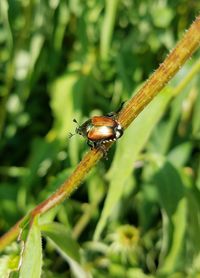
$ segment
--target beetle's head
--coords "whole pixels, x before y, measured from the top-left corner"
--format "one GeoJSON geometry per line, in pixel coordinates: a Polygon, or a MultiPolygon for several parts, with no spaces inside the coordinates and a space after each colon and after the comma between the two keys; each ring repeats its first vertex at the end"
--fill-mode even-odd
{"type": "Polygon", "coordinates": [[[76,128],[75,131],[76,133],[83,136],[84,135],[83,132],[82,128],[80,126],[76,128]]]}
{"type": "Polygon", "coordinates": [[[70,133],[69,135],[69,139],[70,138],[76,134],[78,134],[84,136],[83,128],[80,126],[76,119],[73,119],[73,123],[74,122],[78,125],[75,130],[75,133],[74,134],[70,133]]]}

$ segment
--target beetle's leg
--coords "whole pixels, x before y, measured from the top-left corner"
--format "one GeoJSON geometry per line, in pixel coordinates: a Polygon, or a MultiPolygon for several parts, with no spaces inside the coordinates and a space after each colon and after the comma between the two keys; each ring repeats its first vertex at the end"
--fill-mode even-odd
{"type": "Polygon", "coordinates": [[[125,101],[123,101],[120,105],[116,112],[111,112],[106,115],[106,116],[110,117],[114,119],[116,119],[118,113],[120,112],[124,105],[125,101]]]}
{"type": "Polygon", "coordinates": [[[114,113],[118,114],[121,110],[123,108],[124,104],[126,101],[123,101],[120,105],[116,112],[114,113]]]}
{"type": "Polygon", "coordinates": [[[94,142],[93,142],[89,140],[87,140],[87,144],[91,149],[95,148],[95,146],[94,142]]]}
{"type": "Polygon", "coordinates": [[[87,141],[88,146],[92,149],[100,149],[103,153],[103,157],[107,160],[108,160],[106,147],[105,146],[103,143],[103,140],[101,140],[94,142],[90,140],[87,141]]]}
{"type": "Polygon", "coordinates": [[[107,161],[108,159],[107,153],[108,153],[104,144],[101,144],[99,147],[103,153],[103,156],[107,161]]]}
{"type": "Polygon", "coordinates": [[[106,114],[107,117],[111,117],[111,118],[115,119],[117,115],[115,112],[108,112],[110,113],[106,114]]]}
{"type": "Polygon", "coordinates": [[[96,148],[100,149],[103,153],[103,157],[107,160],[108,160],[106,147],[105,146],[103,142],[103,140],[99,140],[101,141],[97,141],[95,145],[95,149],[96,148]]]}

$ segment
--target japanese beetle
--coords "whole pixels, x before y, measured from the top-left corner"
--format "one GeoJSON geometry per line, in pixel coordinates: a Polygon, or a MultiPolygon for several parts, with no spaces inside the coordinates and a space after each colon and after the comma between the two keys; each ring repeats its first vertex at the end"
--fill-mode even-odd
{"type": "MultiPolygon", "coordinates": [[[[77,121],[74,119],[73,121],[78,124],[78,126],[75,131],[75,133],[76,133],[86,138],[87,138],[87,143],[92,149],[95,148],[100,148],[103,152],[106,157],[106,150],[104,145],[105,143],[115,141],[120,138],[123,134],[123,129],[122,127],[116,119],[117,113],[112,112],[105,116],[95,116],[85,122],[81,125],[79,125],[77,121]]],[[[71,137],[75,134],[70,134],[70,138],[71,137]]]]}

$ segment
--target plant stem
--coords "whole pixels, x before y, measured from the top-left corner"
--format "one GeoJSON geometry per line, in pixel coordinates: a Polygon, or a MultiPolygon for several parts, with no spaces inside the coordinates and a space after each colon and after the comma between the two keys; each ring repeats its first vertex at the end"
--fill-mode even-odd
{"type": "MultiPolygon", "coordinates": [[[[182,66],[186,60],[190,58],[190,57],[198,47],[200,42],[200,16],[198,16],[182,39],[159,67],[152,75],[138,92],[126,105],[119,114],[118,120],[125,130],[137,116],[147,105],[163,88],[182,66]]],[[[46,212],[60,203],[64,200],[78,187],[92,167],[97,163],[102,156],[102,152],[99,150],[94,149],[94,150],[89,151],[78,165],[75,170],[69,178],[69,179],[64,182],[57,191],[44,201],[33,209],[30,213],[30,220],[39,215],[46,212]]],[[[1,250],[17,237],[20,230],[19,224],[23,221],[24,218],[16,224],[13,228],[0,238],[0,250],[1,250]]],[[[107,149],[112,145],[107,143],[106,147],[107,149]]]]}
{"type": "Polygon", "coordinates": [[[189,59],[194,52],[199,46],[200,42],[200,16],[198,16],[184,36],[181,40],[176,46],[170,53],[164,61],[154,73],[147,81],[144,85],[135,96],[131,99],[120,113],[118,119],[124,128],[127,128],[131,123],[137,116],[147,105],[163,88],[167,83],[176,73],[180,69],[187,59],[189,59]]]}

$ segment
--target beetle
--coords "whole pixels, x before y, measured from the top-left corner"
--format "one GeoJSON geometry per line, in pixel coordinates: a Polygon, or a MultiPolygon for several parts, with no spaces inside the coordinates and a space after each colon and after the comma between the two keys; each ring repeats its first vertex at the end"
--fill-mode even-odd
{"type": "Polygon", "coordinates": [[[90,119],[85,122],[81,125],[79,125],[77,121],[75,119],[73,120],[78,126],[75,130],[75,134],[70,133],[70,137],[74,136],[72,135],[78,134],[86,138],[87,138],[87,143],[91,148],[92,149],[98,149],[98,148],[102,150],[104,154],[105,157],[107,153],[104,143],[115,141],[119,139],[123,134],[123,128],[117,120],[116,117],[117,117],[117,113],[113,112],[111,112],[105,116],[94,116],[90,119]]]}

